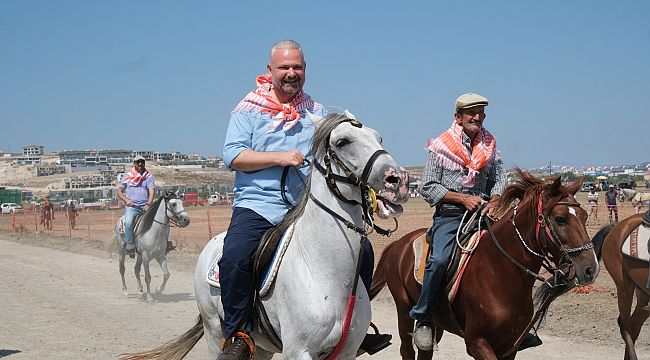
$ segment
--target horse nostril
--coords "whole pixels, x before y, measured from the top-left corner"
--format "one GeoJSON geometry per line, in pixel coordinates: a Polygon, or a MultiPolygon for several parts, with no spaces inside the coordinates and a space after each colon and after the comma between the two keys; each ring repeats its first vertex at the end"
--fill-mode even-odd
{"type": "Polygon", "coordinates": [[[594,270],[590,267],[585,270],[585,274],[591,279],[592,278],[594,274],[594,270]]]}

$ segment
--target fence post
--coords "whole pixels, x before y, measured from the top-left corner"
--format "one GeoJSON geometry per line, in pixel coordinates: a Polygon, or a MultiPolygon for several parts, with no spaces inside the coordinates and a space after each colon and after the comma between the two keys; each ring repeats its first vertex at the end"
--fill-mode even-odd
{"type": "Polygon", "coordinates": [[[14,211],[12,214],[12,227],[14,234],[16,231],[16,215],[14,211]]]}
{"type": "Polygon", "coordinates": [[[209,235],[209,239],[212,239],[213,235],[211,227],[211,226],[210,208],[208,204],[207,211],[207,217],[208,227],[209,235]]]}
{"type": "Polygon", "coordinates": [[[38,226],[39,222],[38,213],[37,211],[33,209],[32,212],[33,210],[35,217],[34,215],[35,219],[35,232],[38,232],[38,226]]]}
{"type": "Polygon", "coordinates": [[[88,213],[89,209],[86,213],[87,213],[86,217],[87,219],[87,224],[88,236],[88,240],[92,239],[90,237],[90,215],[89,217],[88,213]]]}
{"type": "Polygon", "coordinates": [[[66,209],[66,216],[68,220],[68,232],[69,238],[71,238],[72,222],[71,216],[70,215],[70,211],[69,213],[66,209]]]}

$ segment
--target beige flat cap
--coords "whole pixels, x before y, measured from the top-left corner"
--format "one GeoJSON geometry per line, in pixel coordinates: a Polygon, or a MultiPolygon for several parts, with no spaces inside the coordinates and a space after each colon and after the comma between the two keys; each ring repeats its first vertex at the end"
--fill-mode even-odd
{"type": "Polygon", "coordinates": [[[469,108],[479,106],[488,106],[488,99],[480,95],[472,93],[467,93],[458,97],[456,101],[456,110],[469,108]]]}

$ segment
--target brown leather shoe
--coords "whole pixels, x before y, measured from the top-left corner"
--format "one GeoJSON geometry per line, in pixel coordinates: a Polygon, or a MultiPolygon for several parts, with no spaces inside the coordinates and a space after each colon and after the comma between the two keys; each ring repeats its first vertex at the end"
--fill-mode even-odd
{"type": "Polygon", "coordinates": [[[217,360],[247,360],[251,359],[252,351],[253,353],[254,345],[252,339],[247,335],[243,333],[237,333],[231,340],[227,341],[222,353],[218,356],[217,360]]]}

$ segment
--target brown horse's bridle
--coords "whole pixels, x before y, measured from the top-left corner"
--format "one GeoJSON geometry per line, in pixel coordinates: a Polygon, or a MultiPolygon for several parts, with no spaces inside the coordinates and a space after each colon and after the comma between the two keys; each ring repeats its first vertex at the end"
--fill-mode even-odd
{"type": "MultiPolygon", "coordinates": [[[[542,265],[549,273],[554,274],[555,281],[553,286],[564,285],[573,267],[571,257],[580,252],[595,248],[592,242],[587,243],[579,247],[573,248],[569,248],[561,242],[549,219],[543,214],[543,198],[544,192],[542,191],[539,196],[538,200],[536,230],[535,234],[538,245],[544,250],[541,254],[532,249],[524,239],[517,227],[515,221],[517,214],[517,205],[513,209],[513,214],[511,222],[520,241],[527,251],[537,257],[542,259],[542,265]],[[551,242],[556,245],[561,254],[555,261],[547,256],[546,253],[551,254],[548,248],[546,241],[540,242],[540,228],[544,228],[546,235],[551,242]]],[[[530,276],[542,282],[546,282],[547,279],[532,271],[527,268],[511,256],[499,243],[492,229],[491,225],[488,220],[487,225],[488,231],[496,247],[507,259],[521,270],[530,276]]],[[[561,201],[552,205],[552,207],[560,205],[580,207],[580,203],[567,201],[561,201]]]]}
{"type": "MultiPolygon", "coordinates": [[[[550,273],[555,275],[556,286],[565,283],[559,279],[567,280],[566,276],[569,274],[572,267],[572,262],[571,258],[580,252],[594,248],[593,242],[589,242],[579,247],[569,248],[562,242],[547,216],[543,214],[543,206],[544,190],[539,195],[537,207],[537,218],[535,236],[537,244],[544,250],[541,254],[533,250],[526,242],[517,228],[515,221],[517,213],[517,206],[513,210],[513,215],[511,222],[521,242],[526,250],[532,254],[542,259],[542,264],[550,273]],[[541,241],[540,233],[542,228],[545,230],[546,236],[559,250],[561,255],[554,260],[550,258],[545,254],[551,254],[546,241],[541,241]]],[[[565,201],[559,201],[552,205],[552,208],[558,205],[580,207],[579,202],[565,201]]],[[[547,280],[535,273],[536,278],[542,282],[547,280]]]]}

